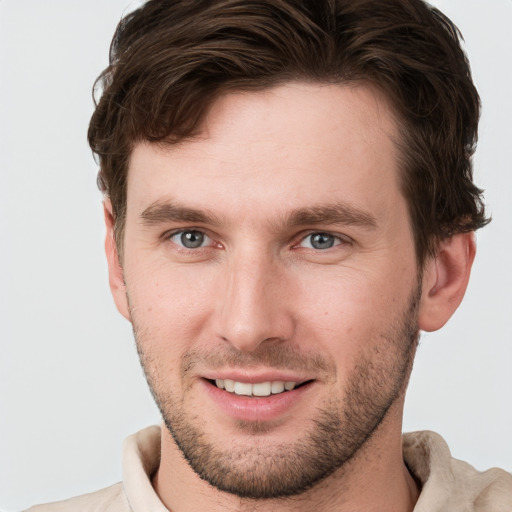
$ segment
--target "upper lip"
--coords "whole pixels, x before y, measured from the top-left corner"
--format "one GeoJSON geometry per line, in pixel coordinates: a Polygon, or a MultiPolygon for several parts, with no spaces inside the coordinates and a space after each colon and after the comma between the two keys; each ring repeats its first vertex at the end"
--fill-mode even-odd
{"type": "Polygon", "coordinates": [[[203,373],[202,377],[208,380],[214,380],[219,379],[224,380],[228,379],[237,382],[249,383],[253,384],[257,383],[281,381],[286,382],[294,382],[298,384],[314,379],[292,372],[276,370],[267,370],[258,372],[252,371],[246,371],[238,369],[227,369],[223,370],[214,370],[203,373]]]}

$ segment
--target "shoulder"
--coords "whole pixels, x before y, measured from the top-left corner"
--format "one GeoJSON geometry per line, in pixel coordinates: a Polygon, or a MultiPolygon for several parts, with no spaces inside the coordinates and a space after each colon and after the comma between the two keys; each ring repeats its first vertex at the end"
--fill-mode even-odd
{"type": "Polygon", "coordinates": [[[422,491],[414,512],[439,511],[508,512],[512,511],[512,475],[502,469],[494,468],[482,472],[467,463],[452,457],[449,449],[443,438],[434,432],[425,431],[405,434],[403,440],[404,459],[411,472],[422,485],[422,491]]]}
{"type": "Polygon", "coordinates": [[[512,474],[498,468],[492,468],[482,472],[478,471],[471,465],[453,458],[451,466],[457,482],[457,487],[466,491],[468,497],[468,501],[474,506],[474,510],[480,512],[510,512],[512,509],[512,474]]]}
{"type": "Polygon", "coordinates": [[[69,512],[70,510],[78,512],[132,512],[124,491],[122,483],[118,483],[114,485],[98,491],[62,501],[34,506],[25,512],[69,512]]]}

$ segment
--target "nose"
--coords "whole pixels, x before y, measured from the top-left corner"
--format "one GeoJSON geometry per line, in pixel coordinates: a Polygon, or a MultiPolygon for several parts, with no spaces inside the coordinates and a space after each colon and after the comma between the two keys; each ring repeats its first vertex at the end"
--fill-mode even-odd
{"type": "Polygon", "coordinates": [[[288,307],[287,289],[285,271],[280,263],[275,261],[271,256],[258,254],[254,255],[238,254],[231,257],[224,269],[216,315],[216,324],[217,336],[228,342],[240,351],[251,352],[256,350],[264,343],[277,343],[291,338],[294,330],[294,323],[293,316],[288,307]]]}

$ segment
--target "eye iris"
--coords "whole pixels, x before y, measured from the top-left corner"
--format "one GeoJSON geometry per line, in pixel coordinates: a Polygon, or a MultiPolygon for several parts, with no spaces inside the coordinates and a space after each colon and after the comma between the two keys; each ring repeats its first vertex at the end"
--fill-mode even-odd
{"type": "Polygon", "coordinates": [[[326,233],[317,233],[311,236],[311,245],[316,249],[327,249],[333,247],[334,243],[334,236],[326,233]]]}
{"type": "Polygon", "coordinates": [[[198,231],[188,231],[181,234],[181,242],[185,248],[195,248],[199,247],[203,244],[204,240],[204,234],[198,231]]]}

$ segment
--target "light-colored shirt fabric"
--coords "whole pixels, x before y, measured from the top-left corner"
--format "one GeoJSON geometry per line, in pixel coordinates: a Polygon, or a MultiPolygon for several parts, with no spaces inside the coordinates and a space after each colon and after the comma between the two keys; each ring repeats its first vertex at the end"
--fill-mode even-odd
{"type": "MultiPolygon", "coordinates": [[[[447,445],[439,435],[432,432],[425,431],[405,434],[403,438],[404,459],[409,469],[420,483],[422,490],[413,512],[512,512],[512,475],[502,470],[496,468],[483,472],[479,472],[467,463],[452,458],[447,445]]],[[[160,464],[160,427],[153,426],[145,429],[127,438],[123,450],[123,482],[97,492],[56,503],[31,507],[28,512],[169,512],[160,500],[151,485],[151,478],[160,464]]]]}

